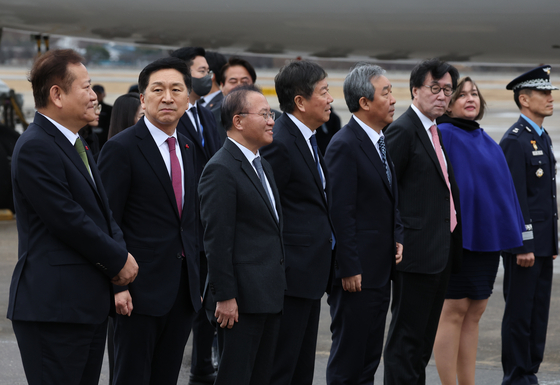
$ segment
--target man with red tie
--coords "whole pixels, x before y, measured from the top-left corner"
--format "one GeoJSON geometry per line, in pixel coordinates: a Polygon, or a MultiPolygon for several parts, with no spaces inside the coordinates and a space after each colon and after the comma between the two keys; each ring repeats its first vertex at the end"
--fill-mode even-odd
{"type": "Polygon", "coordinates": [[[179,120],[188,106],[191,81],[189,70],[185,62],[176,58],[164,58],[151,63],[142,70],[139,77],[140,96],[145,115],[138,123],[107,142],[100,154],[99,165],[115,220],[122,227],[127,248],[135,251],[142,273],[133,284],[115,290],[116,317],[114,338],[115,360],[114,384],[140,384],[145,383],[176,384],[180,370],[183,354],[195,312],[201,307],[199,275],[199,259],[197,251],[198,225],[194,144],[176,130],[179,120]]]}

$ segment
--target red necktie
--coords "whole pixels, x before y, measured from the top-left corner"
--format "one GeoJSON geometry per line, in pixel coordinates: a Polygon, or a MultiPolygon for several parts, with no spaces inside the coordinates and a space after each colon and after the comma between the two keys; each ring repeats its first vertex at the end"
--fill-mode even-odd
{"type": "Polygon", "coordinates": [[[453,198],[448,175],[446,164],[445,164],[442,150],[436,125],[431,125],[430,130],[437,157],[443,174],[450,193],[450,229],[452,233],[457,225],[456,211],[455,210],[453,198]]]}
{"type": "Polygon", "coordinates": [[[170,137],[166,140],[168,145],[170,154],[171,174],[172,184],[175,196],[179,214],[179,217],[181,217],[182,211],[182,184],[181,169],[178,158],[176,152],[176,140],[174,137],[170,137]]]}

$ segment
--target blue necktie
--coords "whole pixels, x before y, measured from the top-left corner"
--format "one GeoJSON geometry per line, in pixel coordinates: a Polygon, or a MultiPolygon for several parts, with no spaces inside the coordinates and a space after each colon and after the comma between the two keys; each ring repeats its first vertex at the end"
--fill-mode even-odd
{"type": "Polygon", "coordinates": [[[309,139],[313,150],[314,156],[314,158],[316,165],[323,189],[324,189],[325,182],[324,184],[324,178],[320,165],[318,153],[318,148],[317,141],[315,135],[312,135],[309,139]]]}
{"type": "Polygon", "coordinates": [[[392,183],[391,172],[387,161],[386,154],[386,148],[385,143],[384,136],[380,136],[378,143],[381,154],[382,161],[385,167],[387,176],[389,183],[389,184],[392,188],[392,183]]]}
{"type": "Polygon", "coordinates": [[[196,106],[193,106],[191,109],[195,122],[197,131],[200,137],[201,143],[204,148],[205,142],[203,134],[203,129],[202,125],[201,125],[198,117],[197,110],[196,106]]]}
{"type": "MultiPolygon", "coordinates": [[[[317,136],[313,135],[309,139],[313,150],[316,166],[320,177],[324,195],[325,195],[326,198],[326,193],[324,190],[325,183],[324,181],[324,177],[321,169],[320,164],[318,153],[318,147],[316,137],[317,136]]],[[[331,232],[332,242],[332,248],[333,250],[336,242],[334,235],[335,234],[331,232]]]]}

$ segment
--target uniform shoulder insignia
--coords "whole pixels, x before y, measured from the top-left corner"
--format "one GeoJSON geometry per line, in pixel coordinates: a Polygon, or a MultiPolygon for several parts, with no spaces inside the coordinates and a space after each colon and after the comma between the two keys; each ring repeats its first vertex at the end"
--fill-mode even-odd
{"type": "Polygon", "coordinates": [[[511,131],[514,133],[518,133],[519,132],[519,128],[515,127],[517,128],[515,128],[511,131]]]}
{"type": "Polygon", "coordinates": [[[525,126],[525,128],[528,132],[532,132],[531,129],[527,126],[525,126]]]}

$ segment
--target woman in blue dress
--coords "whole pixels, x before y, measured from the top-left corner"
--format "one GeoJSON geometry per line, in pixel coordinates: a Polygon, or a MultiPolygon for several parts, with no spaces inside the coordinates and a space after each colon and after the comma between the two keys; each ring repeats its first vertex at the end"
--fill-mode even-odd
{"type": "Polygon", "coordinates": [[[524,223],[511,175],[502,150],[494,140],[486,134],[476,121],[482,118],[486,104],[473,80],[465,76],[459,82],[453,94],[446,114],[437,120],[443,143],[453,167],[460,193],[463,235],[463,265],[460,273],[451,276],[434,346],[434,354],[438,371],[442,384],[474,385],[479,321],[486,308],[496,276],[499,263],[500,251],[521,246],[524,223]]]}

